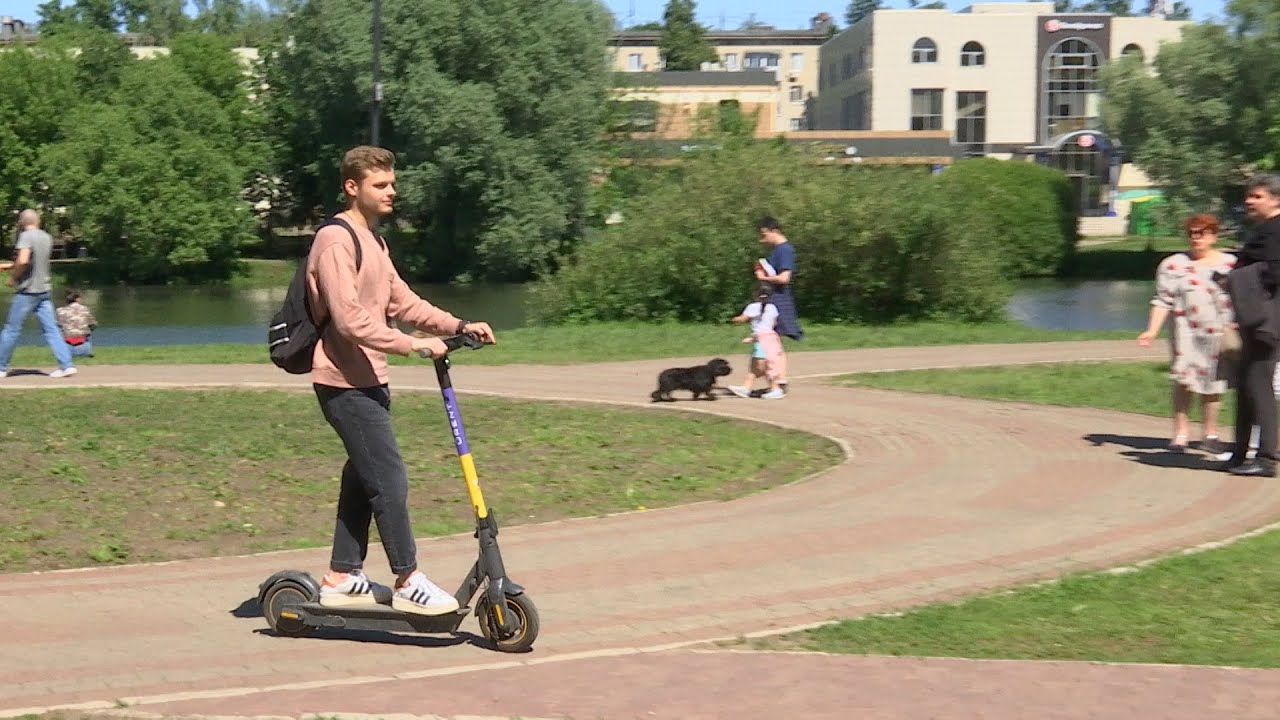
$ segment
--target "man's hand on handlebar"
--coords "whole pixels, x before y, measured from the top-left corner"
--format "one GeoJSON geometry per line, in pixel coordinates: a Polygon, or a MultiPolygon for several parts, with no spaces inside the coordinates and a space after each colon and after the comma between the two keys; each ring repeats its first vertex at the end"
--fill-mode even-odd
{"type": "Polygon", "coordinates": [[[479,347],[483,344],[495,344],[496,340],[493,332],[488,323],[480,322],[470,322],[463,325],[461,334],[449,338],[427,337],[419,337],[414,339],[410,351],[426,358],[438,358],[443,357],[453,350],[462,347],[479,347]]]}
{"type": "Polygon", "coordinates": [[[427,337],[423,338],[414,338],[411,347],[411,352],[428,357],[442,357],[447,354],[448,349],[443,339],[435,337],[427,337]]]}
{"type": "Polygon", "coordinates": [[[489,324],[485,322],[470,322],[462,327],[462,332],[476,335],[487,344],[493,344],[497,342],[492,329],[489,324]]]}

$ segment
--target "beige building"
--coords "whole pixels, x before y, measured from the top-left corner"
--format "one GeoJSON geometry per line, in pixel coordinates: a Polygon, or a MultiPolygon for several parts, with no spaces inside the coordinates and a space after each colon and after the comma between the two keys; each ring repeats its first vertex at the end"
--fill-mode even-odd
{"type": "MultiPolygon", "coordinates": [[[[780,130],[803,130],[809,126],[806,113],[818,91],[819,49],[830,35],[830,16],[820,15],[814,18],[809,29],[793,30],[761,29],[733,31],[710,31],[705,35],[717,54],[718,62],[705,64],[700,70],[710,72],[769,72],[773,74],[783,97],[774,109],[775,117],[770,119],[769,125],[780,130]]],[[[613,70],[617,73],[652,73],[662,70],[664,65],[659,49],[660,31],[621,31],[613,35],[610,48],[613,70]]]]}
{"type": "Polygon", "coordinates": [[[779,108],[785,101],[774,73],[760,70],[733,73],[694,71],[642,72],[615,76],[614,97],[618,111],[612,121],[612,131],[626,134],[633,138],[686,139],[741,120],[754,123],[754,136],[770,137],[786,129],[777,127],[779,108]]]}
{"type": "Polygon", "coordinates": [[[813,113],[814,128],[828,130],[917,131],[944,130],[970,154],[1032,157],[1065,170],[1074,182],[1083,214],[1102,215],[1115,212],[1110,197],[1119,172],[1120,150],[1100,129],[1100,90],[1097,74],[1102,64],[1133,52],[1150,62],[1163,42],[1178,40],[1184,23],[1156,17],[1115,17],[1104,14],[1055,14],[1053,2],[980,2],[957,13],[946,10],[878,10],[822,45],[820,56],[819,90],[813,113]]]}

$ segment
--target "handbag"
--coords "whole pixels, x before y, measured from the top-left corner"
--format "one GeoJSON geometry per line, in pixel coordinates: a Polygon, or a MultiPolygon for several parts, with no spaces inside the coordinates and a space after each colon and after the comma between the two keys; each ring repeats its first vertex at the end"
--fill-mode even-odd
{"type": "Polygon", "coordinates": [[[1223,331],[1219,349],[1220,353],[1237,353],[1241,351],[1243,343],[1239,331],[1235,325],[1231,324],[1226,326],[1223,331]]]}

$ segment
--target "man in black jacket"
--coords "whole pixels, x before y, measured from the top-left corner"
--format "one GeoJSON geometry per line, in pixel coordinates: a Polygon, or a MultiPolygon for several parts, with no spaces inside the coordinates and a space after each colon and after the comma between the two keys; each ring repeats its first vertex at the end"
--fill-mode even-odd
{"type": "MultiPolygon", "coordinates": [[[[1230,472],[1237,475],[1274,477],[1276,473],[1277,447],[1277,416],[1273,382],[1277,356],[1280,351],[1275,345],[1276,340],[1258,326],[1247,328],[1242,325],[1240,329],[1242,348],[1236,377],[1237,407],[1234,453],[1227,465],[1230,472]],[[1245,460],[1252,428],[1256,424],[1260,429],[1260,441],[1256,460],[1245,460]]],[[[1246,187],[1245,209],[1253,225],[1245,235],[1233,274],[1249,266],[1262,263],[1266,266],[1259,274],[1264,292],[1269,295],[1271,303],[1280,302],[1275,296],[1280,280],[1280,175],[1259,175],[1250,179],[1246,187]]]]}

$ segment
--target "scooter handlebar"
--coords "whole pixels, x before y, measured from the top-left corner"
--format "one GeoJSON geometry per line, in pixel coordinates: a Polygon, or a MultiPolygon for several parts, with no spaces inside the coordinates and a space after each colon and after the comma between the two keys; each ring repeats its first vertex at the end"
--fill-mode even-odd
{"type": "MultiPolygon", "coordinates": [[[[451,337],[443,338],[447,354],[463,348],[472,349],[479,349],[483,347],[487,344],[476,333],[463,333],[451,337]]],[[[433,359],[432,355],[425,350],[421,350],[418,354],[425,359],[433,359]]]]}

